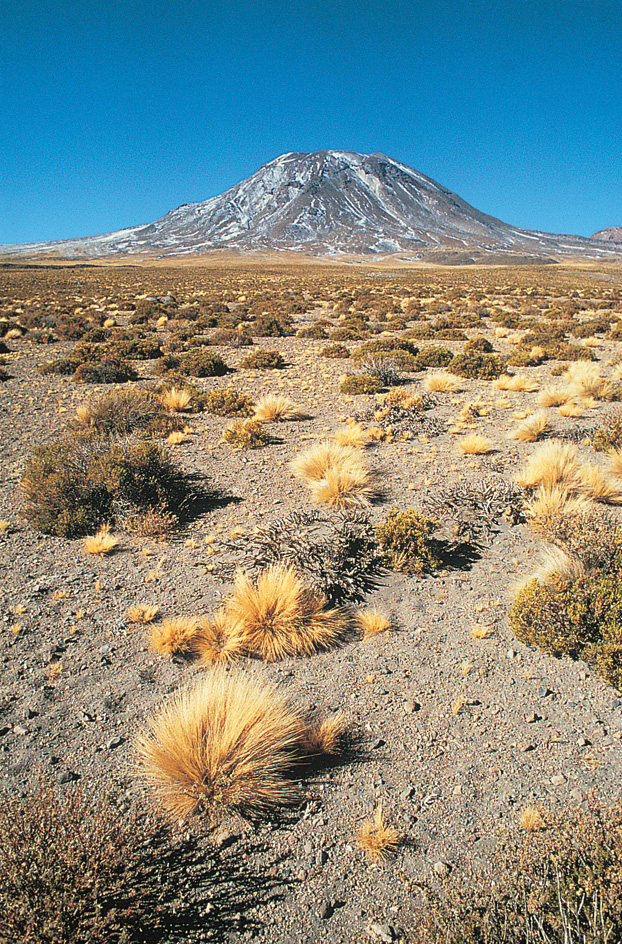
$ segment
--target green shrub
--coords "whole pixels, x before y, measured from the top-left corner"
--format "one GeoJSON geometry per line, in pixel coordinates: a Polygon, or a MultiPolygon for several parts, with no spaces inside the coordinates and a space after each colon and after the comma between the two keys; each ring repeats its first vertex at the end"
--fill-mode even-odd
{"type": "Polygon", "coordinates": [[[180,510],[191,501],[190,479],[176,467],[166,451],[156,443],[124,437],[103,437],[91,435],[71,438],[37,447],[28,459],[21,484],[27,503],[24,516],[39,531],[64,537],[74,537],[94,532],[104,523],[138,527],[142,514],[156,512],[171,528],[177,522],[180,510]]]}
{"type": "Polygon", "coordinates": [[[348,395],[370,395],[379,392],[382,386],[380,380],[376,377],[369,374],[354,374],[342,378],[339,387],[339,392],[348,395]]]}
{"type": "Polygon", "coordinates": [[[127,339],[112,341],[106,345],[106,353],[110,356],[135,360],[150,360],[162,357],[161,341],[157,339],[135,337],[127,339]]]}
{"type": "Polygon", "coordinates": [[[517,639],[529,645],[533,645],[557,657],[567,654],[570,658],[583,660],[609,683],[618,689],[622,688],[622,590],[617,573],[588,573],[573,581],[567,581],[555,574],[548,583],[542,584],[535,578],[519,591],[510,612],[510,622],[517,639]]]}
{"type": "Polygon", "coordinates": [[[179,359],[179,368],[183,373],[199,378],[225,375],[230,370],[224,361],[215,353],[205,350],[195,350],[182,355],[179,359]]]}
{"type": "Polygon", "coordinates": [[[414,356],[418,354],[418,348],[408,340],[403,338],[380,338],[366,342],[351,352],[352,359],[363,359],[370,355],[375,355],[384,356],[397,354],[398,352],[402,351],[414,356]]]}
{"type": "Polygon", "coordinates": [[[344,344],[333,344],[325,347],[320,351],[320,356],[328,358],[341,358],[345,359],[350,357],[350,351],[344,344]]]}
{"type": "Polygon", "coordinates": [[[531,831],[512,830],[501,833],[498,845],[488,868],[458,871],[444,882],[442,889],[428,881],[424,888],[425,906],[413,931],[406,938],[409,944],[574,944],[604,944],[622,940],[622,807],[618,805],[609,810],[592,801],[589,806],[558,814],[539,810],[539,827],[531,831]]]}
{"type": "Polygon", "coordinates": [[[136,380],[139,376],[130,363],[120,358],[112,357],[106,357],[98,362],[89,362],[81,363],[74,371],[73,378],[74,382],[83,383],[101,384],[120,383],[136,380]]]}
{"type": "Polygon", "coordinates": [[[205,411],[216,415],[225,416],[239,415],[246,416],[250,416],[253,411],[253,400],[247,395],[239,393],[234,387],[228,387],[224,389],[208,391],[203,395],[203,407],[205,411]]]}
{"type": "Polygon", "coordinates": [[[527,367],[538,366],[546,360],[548,356],[543,349],[525,350],[517,348],[508,356],[507,363],[509,366],[522,367],[527,367]]]}
{"type": "Polygon", "coordinates": [[[445,368],[450,364],[454,356],[450,350],[441,346],[429,346],[419,351],[415,359],[415,370],[420,371],[430,367],[440,367],[445,368]]]}
{"type": "Polygon", "coordinates": [[[253,346],[254,342],[251,336],[247,333],[246,329],[228,328],[219,328],[210,336],[209,343],[213,345],[228,346],[234,348],[253,346]]]}
{"type": "Polygon", "coordinates": [[[502,356],[474,351],[455,355],[448,366],[452,373],[465,378],[487,380],[494,380],[505,371],[506,361],[502,356]]]}
{"type": "Polygon", "coordinates": [[[246,356],[242,362],[242,367],[253,369],[280,369],[285,367],[285,362],[279,352],[275,350],[267,350],[263,349],[253,352],[246,356]]]}
{"type": "Polygon", "coordinates": [[[478,351],[484,353],[493,353],[494,349],[492,344],[489,340],[482,336],[478,336],[471,339],[465,344],[463,353],[467,353],[471,351],[478,351]]]}
{"type": "Polygon", "coordinates": [[[369,337],[370,331],[365,325],[351,325],[338,328],[329,333],[330,340],[334,342],[353,341],[357,341],[369,337]]]}
{"type": "Polygon", "coordinates": [[[413,510],[403,512],[389,510],[385,524],[376,529],[376,536],[389,566],[394,570],[413,575],[420,575],[437,569],[441,564],[440,554],[441,544],[430,536],[438,529],[438,522],[425,517],[413,510]]]}
{"type": "Polygon", "coordinates": [[[284,313],[279,313],[278,315],[266,314],[259,315],[250,323],[250,329],[253,335],[260,337],[278,337],[288,335],[292,333],[292,318],[284,313]]]}
{"type": "Polygon", "coordinates": [[[239,449],[253,449],[262,447],[269,444],[272,440],[270,434],[264,430],[262,423],[258,420],[249,420],[243,421],[238,421],[227,427],[223,434],[223,441],[239,449]]]}
{"type": "Polygon", "coordinates": [[[603,418],[602,425],[592,434],[591,441],[592,446],[598,451],[606,452],[613,448],[618,449],[622,447],[622,408],[615,408],[606,413],[603,418]]]}
{"type": "Polygon", "coordinates": [[[317,323],[313,325],[302,329],[297,332],[298,337],[317,340],[323,340],[328,338],[328,333],[325,329],[324,325],[317,323]]]}
{"type": "Polygon", "coordinates": [[[43,375],[54,374],[64,376],[72,375],[80,364],[80,362],[70,357],[64,357],[39,364],[37,368],[38,372],[43,375]]]}
{"type": "Polygon", "coordinates": [[[181,364],[181,359],[173,354],[168,353],[157,359],[150,372],[155,376],[164,376],[173,371],[179,371],[181,364]]]}

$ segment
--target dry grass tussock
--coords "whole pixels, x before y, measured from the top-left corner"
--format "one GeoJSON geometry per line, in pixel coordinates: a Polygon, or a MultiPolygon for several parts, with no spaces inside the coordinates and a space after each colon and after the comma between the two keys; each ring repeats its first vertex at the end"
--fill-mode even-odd
{"type": "Polygon", "coordinates": [[[278,564],[269,567],[261,573],[255,586],[246,574],[238,573],[235,580],[234,592],[225,605],[226,618],[242,641],[245,650],[267,661],[276,661],[289,656],[304,656],[339,645],[350,630],[350,623],[343,610],[327,607],[325,597],[309,590],[293,568],[278,564]]]}
{"type": "Polygon", "coordinates": [[[138,738],[136,745],[143,774],[151,784],[160,803],[174,819],[184,819],[199,810],[211,819],[228,810],[249,813],[259,813],[278,805],[289,804],[299,797],[299,788],[292,778],[294,765],[304,752],[305,726],[298,711],[289,706],[273,687],[247,675],[217,668],[193,688],[176,693],[159,711],[150,723],[150,732],[138,738]]]}
{"type": "Polygon", "coordinates": [[[520,812],[519,819],[520,824],[523,829],[528,832],[533,832],[542,829],[545,825],[545,821],[542,810],[537,807],[531,806],[527,806],[520,812]]]}
{"type": "Polygon", "coordinates": [[[486,437],[476,434],[472,434],[466,436],[458,442],[458,450],[465,455],[477,455],[489,453],[493,447],[492,441],[486,437]]]}
{"type": "Polygon", "coordinates": [[[581,561],[569,555],[560,547],[550,546],[543,551],[540,565],[533,576],[541,583],[548,583],[553,576],[565,583],[573,582],[581,577],[585,572],[585,568],[581,561]]]}
{"type": "Polygon", "coordinates": [[[338,445],[360,449],[369,445],[371,440],[368,432],[359,422],[354,421],[348,422],[345,427],[336,431],[333,438],[338,445]]]}
{"type": "Polygon", "coordinates": [[[386,632],[392,629],[392,625],[391,620],[375,608],[371,608],[358,611],[355,615],[355,620],[357,628],[361,633],[364,641],[381,633],[386,632]]]}
{"type": "Polygon", "coordinates": [[[202,665],[229,664],[241,658],[246,654],[246,643],[243,634],[229,617],[225,609],[221,607],[210,621],[202,618],[193,641],[193,648],[202,665]]]}
{"type": "Polygon", "coordinates": [[[576,361],[571,363],[563,375],[564,380],[582,396],[587,398],[591,397],[597,400],[610,400],[616,398],[617,389],[612,383],[601,376],[599,366],[592,362],[576,361]]]}
{"type": "Polygon", "coordinates": [[[562,518],[568,518],[575,515],[589,514],[593,508],[593,502],[583,494],[572,494],[566,486],[561,484],[538,488],[532,500],[527,504],[525,512],[533,527],[538,531],[546,533],[551,523],[562,518]]]}
{"type": "Polygon", "coordinates": [[[253,414],[254,418],[262,422],[296,421],[309,419],[310,415],[295,404],[292,400],[285,396],[281,395],[267,394],[259,399],[254,407],[253,414]]]}
{"type": "Polygon", "coordinates": [[[174,412],[182,412],[188,408],[191,402],[192,395],[189,389],[181,389],[173,387],[165,392],[161,397],[162,402],[166,408],[174,412]]]}
{"type": "Polygon", "coordinates": [[[572,401],[576,393],[569,387],[556,387],[546,386],[540,393],[538,399],[539,404],[544,408],[551,407],[558,407],[572,401]]]}
{"type": "Polygon", "coordinates": [[[366,820],[356,834],[356,840],[359,845],[370,857],[375,862],[382,863],[388,861],[398,850],[401,838],[399,832],[393,828],[385,825],[382,803],[379,803],[371,820],[366,820]]]}
{"type": "Polygon", "coordinates": [[[558,411],[560,415],[569,418],[578,418],[585,415],[585,411],[583,407],[578,404],[575,400],[570,400],[559,406],[558,411]]]}
{"type": "Polygon", "coordinates": [[[527,377],[523,374],[519,373],[512,375],[503,374],[492,382],[495,389],[519,392],[532,392],[538,389],[539,385],[537,381],[527,377]]]}
{"type": "Polygon", "coordinates": [[[606,453],[611,463],[611,470],[613,475],[622,478],[622,448],[613,448],[606,453]]]}
{"type": "Polygon", "coordinates": [[[424,388],[430,392],[451,393],[456,393],[462,389],[462,383],[459,377],[446,371],[440,371],[427,374],[424,380],[424,388]]]}
{"type": "Polygon", "coordinates": [[[294,475],[301,480],[310,488],[312,501],[326,504],[341,509],[350,507],[370,505],[377,493],[374,471],[367,466],[360,452],[351,447],[343,446],[333,442],[321,442],[299,454],[290,465],[294,475]]]}
{"type": "Polygon", "coordinates": [[[305,754],[309,756],[336,755],[340,754],[343,749],[347,726],[347,721],[343,712],[339,712],[316,724],[309,724],[303,732],[301,741],[305,754]]]}
{"type": "Polygon", "coordinates": [[[551,489],[555,486],[561,484],[565,485],[567,489],[580,489],[581,481],[579,472],[580,466],[577,457],[577,447],[573,444],[567,444],[551,441],[543,444],[535,451],[521,474],[517,479],[518,484],[525,487],[534,489],[540,487],[551,489]]]}
{"type": "Polygon", "coordinates": [[[595,465],[586,463],[580,466],[581,488],[586,496],[596,501],[608,504],[622,504],[622,484],[595,465]]]}
{"type": "Polygon", "coordinates": [[[195,640],[200,624],[200,619],[196,616],[190,616],[164,620],[161,624],[154,625],[148,638],[152,650],[164,655],[175,655],[187,658],[195,655],[195,640]]]}
{"type": "Polygon", "coordinates": [[[95,535],[85,538],[83,545],[85,552],[96,555],[104,555],[110,553],[119,546],[119,540],[115,536],[111,534],[109,525],[103,525],[95,535]]]}
{"type": "Polygon", "coordinates": [[[510,438],[522,442],[535,442],[551,431],[551,428],[546,411],[542,410],[530,417],[511,431],[510,438]]]}
{"type": "Polygon", "coordinates": [[[159,609],[157,605],[137,604],[128,609],[126,616],[128,621],[133,623],[144,624],[150,623],[155,619],[159,612],[159,609]]]}

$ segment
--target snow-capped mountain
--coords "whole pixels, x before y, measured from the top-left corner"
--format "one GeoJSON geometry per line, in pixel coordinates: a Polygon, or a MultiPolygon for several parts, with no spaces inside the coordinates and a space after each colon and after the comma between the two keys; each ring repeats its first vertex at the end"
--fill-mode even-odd
{"type": "Polygon", "coordinates": [[[589,253],[602,255],[617,254],[616,246],[573,236],[560,236],[518,229],[477,210],[449,190],[423,174],[381,154],[364,155],[345,151],[328,150],[310,154],[286,153],[262,167],[256,173],[219,196],[177,208],[155,222],[104,235],[78,239],[0,247],[4,255],[47,254],[85,258],[135,254],[178,255],[223,250],[246,252],[300,251],[316,255],[409,253],[416,258],[433,257],[437,251],[528,254],[532,256],[589,253]]]}

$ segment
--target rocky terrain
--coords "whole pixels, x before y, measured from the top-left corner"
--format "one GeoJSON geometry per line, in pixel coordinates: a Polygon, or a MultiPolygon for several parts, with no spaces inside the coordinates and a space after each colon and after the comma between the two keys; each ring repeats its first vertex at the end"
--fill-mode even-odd
{"type": "MultiPolygon", "coordinates": [[[[128,610],[139,603],[158,607],[160,618],[213,613],[231,588],[231,563],[242,559],[252,533],[295,510],[311,510],[307,490],[292,475],[288,464],[304,447],[343,429],[349,416],[370,427],[377,399],[338,392],[349,361],[319,356],[330,340],[295,335],[325,319],[328,333],[340,327],[340,314],[365,297],[383,336],[455,313],[480,310],[477,326],[464,329],[468,337],[486,337],[499,355],[511,356],[518,340],[499,326],[505,317],[552,318],[551,311],[574,310],[574,323],[622,314],[621,270],[423,270],[419,272],[288,269],[186,269],[128,267],[0,269],[0,317],[40,326],[5,336],[4,379],[0,384],[0,570],[0,775],[2,788],[19,794],[40,770],[65,788],[75,782],[119,790],[129,804],[151,804],[150,790],[137,774],[134,741],[167,695],[201,678],[205,670],[182,659],[163,657],[149,648],[148,627],[128,622],[128,610]],[[292,330],[282,336],[256,337],[253,349],[278,349],[287,366],[266,371],[241,367],[248,348],[217,347],[232,373],[193,381],[201,391],[233,386],[255,400],[267,392],[286,394],[310,415],[308,420],[271,425],[273,443],[256,450],[235,450],[221,440],[230,419],[206,413],[188,414],[185,438],[170,450],[183,469],[204,476],[219,495],[209,512],[161,542],[129,532],[118,532],[119,545],[110,556],[86,554],[83,542],[37,533],[24,519],[20,480],[32,449],[63,436],[77,408],[108,389],[37,371],[41,363],[70,354],[75,342],[53,335],[60,318],[89,315],[123,330],[137,301],[162,298],[169,314],[147,326],[151,337],[168,340],[194,305],[218,299],[240,318],[256,296],[260,313],[276,298],[297,298],[292,330]]],[[[403,937],[417,920],[418,884],[427,874],[439,878],[487,859],[501,826],[514,826],[523,807],[576,808],[593,795],[608,803],[618,798],[622,767],[622,699],[584,663],[553,657],[517,642],[506,618],[516,587],[536,569],[543,543],[526,523],[501,519],[470,555],[422,578],[384,569],[379,585],[364,601],[391,617],[392,630],[309,658],[272,663],[244,660],[244,671],[276,683],[287,698],[313,718],[341,711],[347,719],[350,745],[342,757],[305,779],[303,803],[256,821],[232,817],[209,829],[200,817],[175,829],[175,842],[192,844],[193,863],[180,883],[180,913],[194,901],[191,923],[169,940],[259,941],[268,944],[387,942],[403,937]],[[369,860],[354,835],[380,804],[401,838],[398,853],[386,866],[369,860]]],[[[535,446],[507,438],[521,417],[538,412],[541,388],[558,382],[553,359],[524,369],[536,387],[531,391],[499,391],[489,380],[465,379],[454,393],[435,393],[426,415],[438,422],[419,434],[376,442],[365,451],[381,485],[381,498],[368,509],[374,526],[384,521],[388,509],[416,508],[437,486],[497,477],[512,483],[535,446]],[[493,447],[484,455],[461,455],[452,425],[466,406],[472,431],[488,436],[493,447]]],[[[387,194],[412,186],[413,172],[385,159],[325,153],[315,160],[346,178],[385,173],[387,194]]],[[[608,405],[596,401],[581,419],[550,413],[555,434],[598,426],[608,405]]],[[[590,342],[604,376],[613,377],[620,342],[599,331],[590,342]]],[[[271,165],[276,187],[278,174],[299,175],[304,162],[292,154],[271,165]]],[[[153,360],[135,361],[139,386],[154,388],[153,360]]],[[[426,370],[404,375],[407,390],[423,395],[426,370]]],[[[441,202],[452,197],[418,174],[416,183],[441,202]]],[[[477,214],[472,227],[505,234],[503,225],[477,214]]],[[[184,210],[186,220],[217,212],[209,203],[184,210]]],[[[434,341],[460,353],[464,340],[434,341]]],[[[581,454],[600,462],[590,445],[581,443],[581,454]]],[[[468,210],[455,203],[455,225],[468,210]]],[[[125,237],[140,246],[141,230],[125,237]]]]}

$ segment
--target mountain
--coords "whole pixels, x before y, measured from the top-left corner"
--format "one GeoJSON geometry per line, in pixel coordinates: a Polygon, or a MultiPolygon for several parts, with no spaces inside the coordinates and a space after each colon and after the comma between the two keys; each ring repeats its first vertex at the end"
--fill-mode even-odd
{"type": "Polygon", "coordinates": [[[618,243],[622,243],[622,226],[620,227],[609,227],[595,233],[590,238],[594,240],[607,241],[618,243]]]}
{"type": "Polygon", "coordinates": [[[588,251],[593,256],[617,255],[616,247],[575,236],[559,236],[519,229],[475,209],[450,190],[421,173],[381,154],[363,155],[351,152],[326,150],[310,154],[286,153],[259,169],[255,174],[223,193],[202,202],[183,205],[154,222],[101,236],[0,248],[5,255],[46,254],[84,258],[140,254],[175,256],[221,250],[244,252],[290,251],[318,255],[409,253],[408,258],[466,262],[499,257],[499,261],[520,260],[525,254],[531,260],[553,255],[576,255],[588,251]]]}

